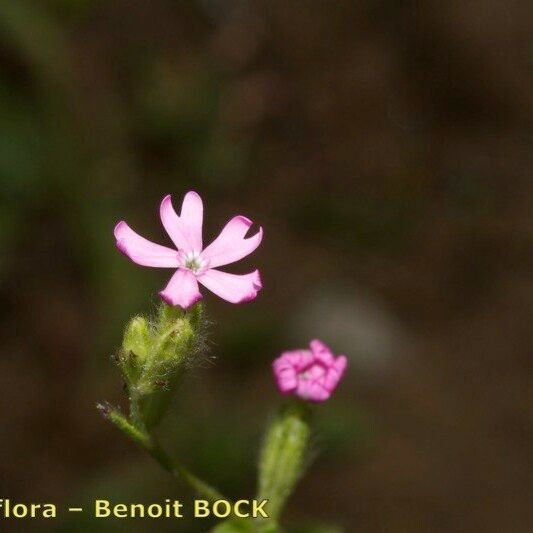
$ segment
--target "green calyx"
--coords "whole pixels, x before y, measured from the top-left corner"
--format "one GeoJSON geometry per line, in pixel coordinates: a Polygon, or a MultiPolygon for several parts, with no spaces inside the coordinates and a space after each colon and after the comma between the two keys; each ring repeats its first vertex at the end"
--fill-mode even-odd
{"type": "Polygon", "coordinates": [[[259,460],[259,479],[256,500],[269,500],[264,508],[269,518],[232,518],[221,523],[213,529],[213,533],[282,533],[283,530],[279,524],[279,519],[284,506],[294,489],[304,470],[308,452],[308,444],[311,432],[310,427],[310,410],[309,405],[302,401],[296,399],[290,401],[280,409],[266,431],[259,460]]]}
{"type": "Polygon", "coordinates": [[[308,444],[311,432],[309,423],[310,415],[309,406],[304,402],[297,399],[282,407],[282,408],[270,425],[265,435],[259,461],[259,474],[258,499],[268,499],[267,509],[272,524],[276,523],[287,500],[292,493],[298,481],[303,473],[308,451],[308,444]]]}
{"type": "Polygon", "coordinates": [[[202,318],[201,303],[187,311],[162,303],[154,320],[150,321],[142,316],[136,316],[129,323],[125,331],[122,345],[117,360],[123,376],[130,399],[130,415],[132,422],[141,429],[149,430],[156,426],[163,416],[180,379],[192,362],[201,342],[202,318]]]}

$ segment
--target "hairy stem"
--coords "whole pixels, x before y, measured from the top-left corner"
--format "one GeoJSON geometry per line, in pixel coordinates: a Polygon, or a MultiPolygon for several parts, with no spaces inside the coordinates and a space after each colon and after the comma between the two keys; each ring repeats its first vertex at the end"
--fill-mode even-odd
{"type": "Polygon", "coordinates": [[[108,420],[112,422],[118,429],[143,449],[166,471],[173,475],[176,479],[184,481],[198,494],[210,501],[214,501],[222,499],[227,499],[222,494],[188,470],[188,469],[171,458],[154,437],[148,433],[140,429],[130,422],[119,410],[102,406],[98,406],[102,411],[108,420]]]}

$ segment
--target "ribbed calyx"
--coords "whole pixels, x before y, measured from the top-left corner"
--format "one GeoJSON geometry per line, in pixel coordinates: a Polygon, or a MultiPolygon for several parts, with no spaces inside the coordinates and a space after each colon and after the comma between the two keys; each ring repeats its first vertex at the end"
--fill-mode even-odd
{"type": "Polygon", "coordinates": [[[310,410],[308,404],[296,399],[283,406],[268,428],[264,439],[259,461],[259,472],[258,499],[268,499],[267,510],[272,523],[277,521],[285,504],[303,473],[307,457],[309,437],[311,433],[309,421],[310,417],[310,410]]]}

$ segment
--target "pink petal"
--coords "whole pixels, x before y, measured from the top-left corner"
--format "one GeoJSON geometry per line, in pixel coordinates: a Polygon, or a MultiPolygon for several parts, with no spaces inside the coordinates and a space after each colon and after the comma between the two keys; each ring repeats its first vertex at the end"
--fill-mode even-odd
{"type": "Polygon", "coordinates": [[[299,372],[308,367],[313,361],[313,357],[312,353],[308,350],[296,350],[291,352],[285,352],[297,371],[299,372]]]}
{"type": "Polygon", "coordinates": [[[168,304],[172,306],[178,305],[184,309],[188,308],[202,298],[202,296],[199,291],[198,284],[194,275],[191,271],[183,269],[178,269],[173,275],[164,290],[159,293],[162,299],[168,304]]]}
{"type": "Polygon", "coordinates": [[[300,380],[296,392],[296,394],[302,398],[302,399],[317,402],[325,401],[331,396],[331,392],[324,388],[321,383],[316,381],[310,380],[300,380]]]}
{"type": "Polygon", "coordinates": [[[307,379],[315,380],[315,381],[319,380],[323,380],[323,379],[326,375],[326,373],[330,371],[325,369],[325,367],[319,364],[315,364],[309,368],[306,373],[307,375],[307,379]]]}
{"type": "Polygon", "coordinates": [[[252,223],[248,218],[239,215],[231,219],[222,230],[218,237],[202,252],[202,256],[208,260],[211,268],[226,265],[239,260],[253,252],[258,247],[261,242],[263,234],[262,228],[254,235],[248,238],[244,238],[252,223]]]}
{"type": "Polygon", "coordinates": [[[327,365],[332,365],[334,362],[334,357],[330,349],[322,341],[315,339],[310,342],[310,348],[315,358],[323,363],[327,365]]]}
{"type": "Polygon", "coordinates": [[[255,299],[259,291],[262,287],[259,271],[257,270],[251,273],[242,275],[231,274],[212,269],[209,270],[197,277],[199,282],[214,293],[223,299],[232,303],[243,303],[255,299]]]}
{"type": "Polygon", "coordinates": [[[175,268],[179,266],[179,259],[177,251],[154,243],[142,237],[132,230],[125,221],[120,221],[115,227],[114,232],[117,248],[125,255],[135,263],[144,266],[170,268],[175,268]]]}
{"type": "Polygon", "coordinates": [[[311,355],[308,350],[297,349],[283,352],[278,358],[274,360],[273,365],[274,369],[288,366],[293,367],[299,370],[304,360],[307,364],[310,360],[311,355]]]}
{"type": "Polygon", "coordinates": [[[192,251],[201,252],[202,247],[203,204],[200,196],[195,191],[190,191],[185,196],[182,205],[180,216],[177,215],[173,207],[170,194],[162,200],[160,207],[160,215],[163,226],[178,249],[187,253],[192,251]]]}
{"type": "Polygon", "coordinates": [[[329,368],[326,376],[323,381],[325,388],[332,392],[336,388],[342,377],[347,367],[347,358],[343,355],[339,355],[336,359],[333,365],[329,368]]]}
{"type": "Polygon", "coordinates": [[[276,371],[276,379],[278,388],[281,392],[285,394],[294,391],[298,385],[298,381],[296,373],[293,368],[284,368],[286,369],[276,371]]]}

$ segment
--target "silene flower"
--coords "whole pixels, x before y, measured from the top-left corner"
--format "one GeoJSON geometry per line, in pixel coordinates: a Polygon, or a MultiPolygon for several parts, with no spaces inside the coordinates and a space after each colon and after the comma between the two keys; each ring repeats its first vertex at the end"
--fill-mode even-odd
{"type": "Polygon", "coordinates": [[[253,252],[261,242],[263,234],[262,228],[253,236],[244,238],[253,222],[240,214],[228,222],[215,240],[204,249],[202,240],[203,206],[201,197],[193,190],[185,194],[179,217],[175,212],[169,194],[162,201],[160,207],[160,217],[164,228],[175,245],[174,249],[151,242],[134,232],[125,221],[121,221],[115,226],[114,233],[118,249],[136,264],[143,266],[176,269],[166,287],[159,293],[162,299],[171,306],[178,306],[187,309],[201,299],[198,282],[226,301],[233,303],[240,303],[254,300],[262,286],[259,271],[255,270],[249,274],[239,275],[222,272],[216,268],[238,261],[253,252]]]}
{"type": "Polygon", "coordinates": [[[335,357],[329,348],[319,340],[310,341],[309,351],[303,349],[285,352],[273,362],[273,370],[279,391],[283,394],[290,395],[295,395],[305,400],[316,402],[321,402],[327,400],[336,388],[342,377],[347,367],[347,358],[343,355],[335,357]]]}

